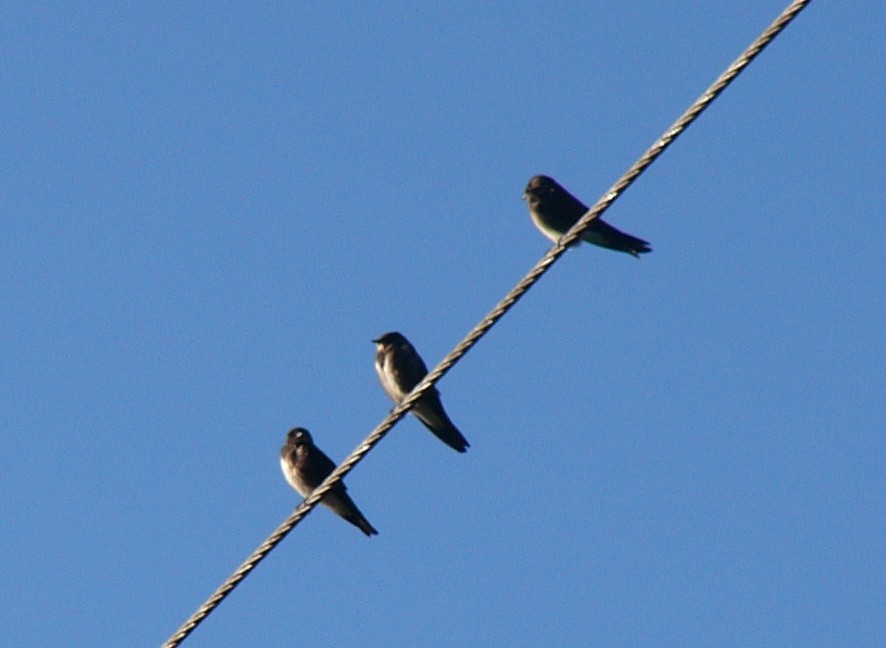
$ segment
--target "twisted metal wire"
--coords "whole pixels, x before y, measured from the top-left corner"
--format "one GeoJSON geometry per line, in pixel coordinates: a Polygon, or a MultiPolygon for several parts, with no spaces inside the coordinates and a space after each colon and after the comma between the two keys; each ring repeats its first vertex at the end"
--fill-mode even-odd
{"type": "Polygon", "coordinates": [[[582,234],[592,221],[599,217],[725,89],[776,36],[782,31],[811,0],[794,0],[779,16],[716,80],[598,201],[536,264],[524,277],[412,391],[400,404],[396,406],[364,440],[292,513],[164,644],[162,648],[176,648],[222,601],[288,534],[320,501],[337,483],[343,479],[433,385],[494,326],[582,234]]]}

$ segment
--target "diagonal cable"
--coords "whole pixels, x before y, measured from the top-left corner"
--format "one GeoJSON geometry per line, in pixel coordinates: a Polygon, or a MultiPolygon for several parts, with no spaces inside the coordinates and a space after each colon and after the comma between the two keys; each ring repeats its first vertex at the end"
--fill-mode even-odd
{"type": "Polygon", "coordinates": [[[162,648],[176,648],[321,500],[326,493],[347,475],[405,414],[419,398],[439,380],[532,287],[569,246],[577,240],[592,221],[599,217],[664,151],[795,17],[812,0],[794,0],[778,17],[718,78],[598,201],[536,264],[524,277],[411,392],[364,440],[294,511],[241,565],[210,597],[164,644],[162,648]]]}

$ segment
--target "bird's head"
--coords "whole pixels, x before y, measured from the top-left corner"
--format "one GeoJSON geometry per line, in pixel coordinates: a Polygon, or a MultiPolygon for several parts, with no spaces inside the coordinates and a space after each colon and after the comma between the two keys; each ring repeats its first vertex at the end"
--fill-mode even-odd
{"type": "Polygon", "coordinates": [[[536,175],[529,180],[523,194],[522,198],[528,202],[530,206],[535,206],[547,196],[553,193],[558,185],[552,178],[542,175],[536,175]]]}
{"type": "Polygon", "coordinates": [[[312,445],[312,438],[310,434],[306,429],[299,427],[291,429],[287,436],[287,445],[293,448],[297,448],[306,445],[312,445]]]}
{"type": "Polygon", "coordinates": [[[408,343],[407,339],[400,332],[388,332],[373,340],[379,350],[389,347],[398,347],[408,343]]]}

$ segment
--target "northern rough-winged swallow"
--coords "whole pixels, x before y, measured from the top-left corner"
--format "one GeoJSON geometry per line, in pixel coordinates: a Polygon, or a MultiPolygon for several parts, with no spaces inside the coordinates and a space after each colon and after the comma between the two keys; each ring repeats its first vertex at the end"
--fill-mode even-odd
{"type": "MultiPolygon", "coordinates": [[[[303,428],[294,428],[288,433],[286,442],[281,449],[281,468],[289,484],[303,497],[307,497],[335,468],[335,464],[315,445],[309,432],[303,428]]],[[[348,495],[345,484],[341,481],[324,496],[321,502],[342,518],[356,526],[367,536],[378,535],[377,531],[366,519],[348,495]]]]}
{"type": "MultiPolygon", "coordinates": [[[[540,174],[530,179],[526,187],[523,197],[527,201],[531,217],[536,226],[543,234],[556,243],[589,209],[552,178],[540,174]]],[[[636,257],[651,250],[650,243],[622,232],[597,217],[583,233],[581,239],[593,244],[609,249],[626,252],[636,257]]]]}
{"type": "MultiPolygon", "coordinates": [[[[394,402],[399,404],[425,376],[428,372],[425,364],[410,342],[399,332],[389,332],[372,341],[376,344],[375,366],[381,385],[394,402]]],[[[470,444],[449,418],[442,406],[439,393],[435,388],[430,388],[413,406],[411,411],[435,436],[458,452],[465,452],[470,444]]]]}

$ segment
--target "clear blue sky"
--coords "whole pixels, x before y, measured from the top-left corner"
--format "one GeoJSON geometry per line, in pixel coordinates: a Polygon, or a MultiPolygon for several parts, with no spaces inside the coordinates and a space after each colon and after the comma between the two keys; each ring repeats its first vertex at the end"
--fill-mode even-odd
{"type": "MultiPolygon", "coordinates": [[[[413,3],[129,6],[116,3],[8,3],[0,21],[2,353],[0,487],[2,586],[0,645],[153,646],[164,641],[301,501],[279,473],[278,451],[290,426],[305,426],[335,461],[349,453],[391,408],[374,375],[372,337],[396,328],[412,339],[430,365],[436,364],[550,246],[532,225],[520,196],[531,174],[549,173],[591,204],[787,4],[787,0],[741,2],[439,3],[434,8],[413,3]]],[[[653,243],[654,252],[639,260],[588,246],[570,251],[439,385],[448,411],[473,445],[465,456],[452,451],[407,417],[347,479],[351,494],[380,535],[370,540],[323,508],[315,510],[189,638],[185,646],[871,646],[886,643],[884,323],[884,157],[886,21],[882,2],[814,3],[606,214],[606,220],[653,243]]]]}

